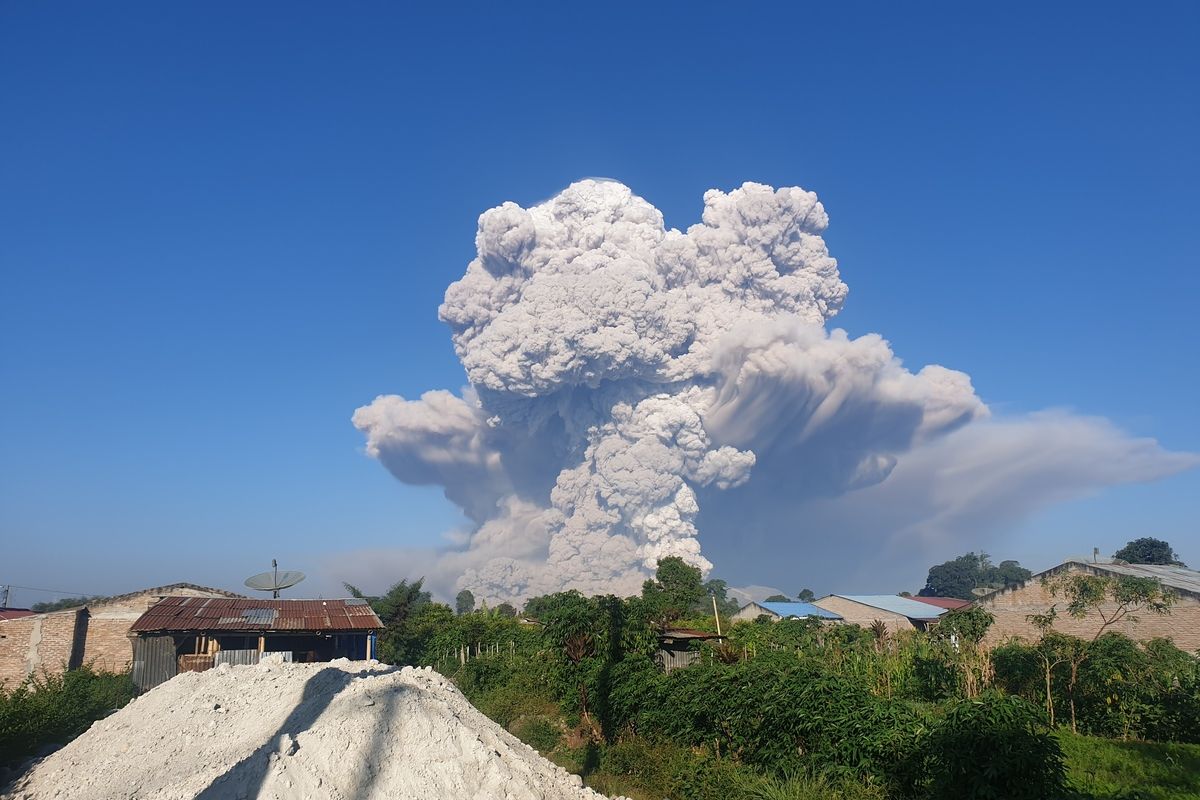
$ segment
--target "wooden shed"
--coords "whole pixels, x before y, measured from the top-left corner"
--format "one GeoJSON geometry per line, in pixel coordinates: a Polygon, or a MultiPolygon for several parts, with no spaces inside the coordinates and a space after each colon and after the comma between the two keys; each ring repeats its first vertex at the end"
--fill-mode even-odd
{"type": "Polygon", "coordinates": [[[658,648],[653,658],[660,668],[668,674],[674,670],[688,666],[699,661],[701,653],[694,645],[700,642],[722,640],[726,638],[717,634],[700,630],[675,628],[662,630],[658,636],[658,648]]]}
{"type": "Polygon", "coordinates": [[[143,692],[185,671],[202,671],[221,664],[256,664],[264,653],[279,653],[288,661],[321,662],[343,657],[354,660],[371,659],[375,654],[375,637],[384,626],[364,599],[280,600],[168,597],[141,615],[129,629],[134,641],[133,680],[143,692]]]}

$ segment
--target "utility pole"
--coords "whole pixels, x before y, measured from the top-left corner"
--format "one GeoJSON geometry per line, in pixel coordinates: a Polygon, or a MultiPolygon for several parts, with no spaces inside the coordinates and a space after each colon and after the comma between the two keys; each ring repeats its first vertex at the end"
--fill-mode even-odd
{"type": "Polygon", "coordinates": [[[710,596],[712,601],[715,623],[716,621],[717,635],[722,636],[721,631],[720,622],[715,594],[715,593],[710,594],[710,596]]]}

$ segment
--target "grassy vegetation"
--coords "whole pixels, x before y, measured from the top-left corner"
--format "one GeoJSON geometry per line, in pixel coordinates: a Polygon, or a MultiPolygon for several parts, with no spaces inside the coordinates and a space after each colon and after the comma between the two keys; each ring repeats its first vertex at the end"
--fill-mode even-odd
{"type": "MultiPolygon", "coordinates": [[[[726,800],[731,797],[750,800],[886,800],[882,787],[850,778],[834,778],[797,772],[782,776],[763,774],[735,761],[714,758],[709,754],[663,742],[652,742],[640,737],[632,737],[608,746],[587,741],[573,748],[561,737],[547,750],[537,749],[560,766],[582,776],[589,787],[609,796],[624,796],[637,800],[726,800]]],[[[535,744],[518,724],[513,729],[526,743],[535,744]]]]}
{"type": "Polygon", "coordinates": [[[1123,741],[1071,734],[1065,730],[1057,735],[1065,755],[1070,786],[1084,796],[1098,800],[1195,800],[1200,797],[1200,745],[1190,744],[1123,741]]]}
{"type": "Polygon", "coordinates": [[[32,676],[10,691],[0,685],[0,768],[13,766],[47,746],[64,744],[85,731],[94,721],[123,706],[134,697],[135,688],[128,674],[117,674],[95,671],[87,666],[58,675],[45,674],[32,676]]]}
{"type": "MultiPolygon", "coordinates": [[[[563,767],[584,777],[587,785],[609,796],[623,795],[636,800],[705,800],[720,797],[754,798],[760,800],[886,800],[883,788],[866,782],[800,774],[778,777],[759,774],[731,761],[722,762],[670,744],[654,743],[636,737],[605,747],[590,742],[577,747],[568,746],[565,737],[542,738],[537,727],[524,727],[519,723],[513,726],[515,734],[563,767]]],[[[1195,800],[1200,797],[1200,745],[1117,741],[1062,732],[1057,735],[1065,755],[1069,782],[1075,800],[1195,800]]],[[[557,733],[558,728],[544,723],[557,733]]]]}

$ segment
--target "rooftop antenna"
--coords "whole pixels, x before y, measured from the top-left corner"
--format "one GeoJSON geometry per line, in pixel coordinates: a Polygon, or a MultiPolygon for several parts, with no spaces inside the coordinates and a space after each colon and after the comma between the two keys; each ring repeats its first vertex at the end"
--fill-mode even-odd
{"type": "Polygon", "coordinates": [[[299,571],[285,571],[281,573],[278,569],[277,561],[272,558],[272,571],[257,574],[245,580],[245,585],[249,588],[259,591],[271,591],[273,598],[278,598],[280,590],[293,586],[306,579],[304,573],[299,571]]]}

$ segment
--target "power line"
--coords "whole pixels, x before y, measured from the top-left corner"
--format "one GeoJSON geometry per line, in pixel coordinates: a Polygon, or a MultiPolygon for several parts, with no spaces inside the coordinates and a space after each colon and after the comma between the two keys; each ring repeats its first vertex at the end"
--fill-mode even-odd
{"type": "Polygon", "coordinates": [[[49,589],[37,587],[22,586],[14,584],[0,584],[7,586],[11,589],[20,589],[63,595],[79,597],[88,596],[96,596],[95,593],[49,589]]]}

